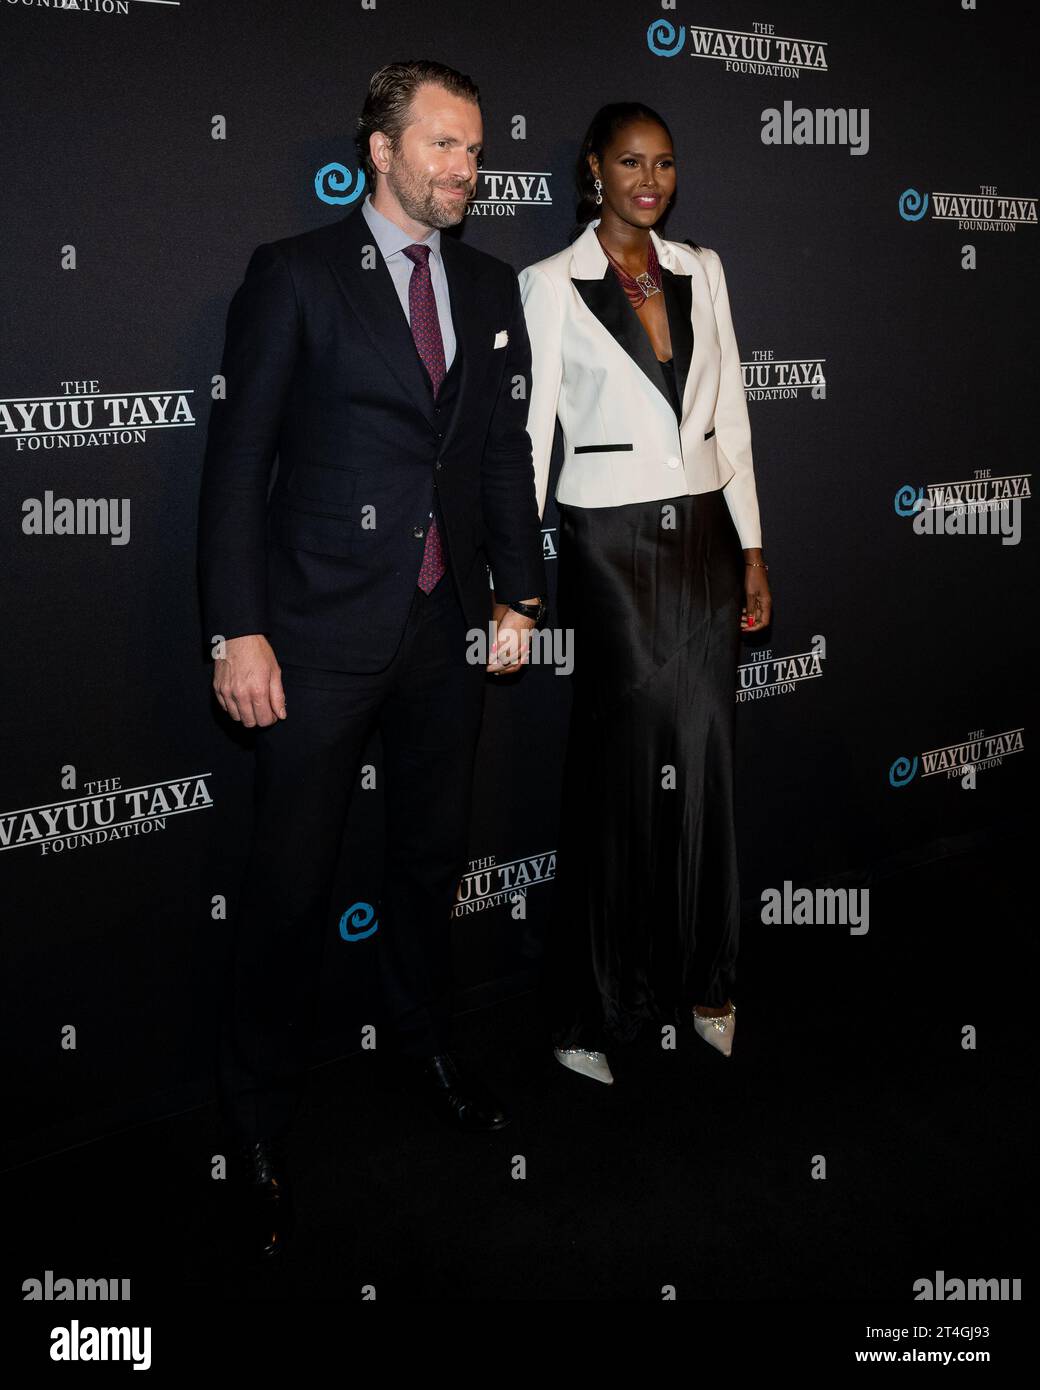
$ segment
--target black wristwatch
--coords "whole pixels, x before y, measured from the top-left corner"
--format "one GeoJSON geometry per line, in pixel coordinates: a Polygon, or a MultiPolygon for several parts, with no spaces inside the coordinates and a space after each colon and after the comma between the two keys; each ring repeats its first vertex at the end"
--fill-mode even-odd
{"type": "Polygon", "coordinates": [[[547,610],[547,604],[544,597],[539,597],[536,604],[532,604],[521,602],[507,602],[507,606],[511,609],[530,619],[534,619],[536,628],[542,627],[545,621],[547,610]]]}

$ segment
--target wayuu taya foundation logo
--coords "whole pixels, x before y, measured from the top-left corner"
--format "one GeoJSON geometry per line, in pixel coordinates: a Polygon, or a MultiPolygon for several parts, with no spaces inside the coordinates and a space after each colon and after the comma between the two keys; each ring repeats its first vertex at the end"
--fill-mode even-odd
{"type": "Polygon", "coordinates": [[[196,422],[188,398],[194,393],[191,388],[126,392],[102,392],[98,380],[60,381],[61,395],[0,399],[0,441],[12,441],[16,452],[146,443],[148,434],[158,430],[195,427],[196,422]]]}
{"type": "Polygon", "coordinates": [[[519,208],[530,207],[548,208],[552,206],[550,183],[552,176],[548,171],[536,172],[480,169],[476,194],[466,205],[466,217],[515,217],[519,208]]]}
{"type": "MultiPolygon", "coordinates": [[[[46,10],[49,14],[53,12],[65,12],[70,14],[125,18],[132,13],[136,15],[156,14],[155,0],[21,0],[19,7],[46,10]]],[[[180,7],[181,0],[163,0],[163,12],[180,7]]],[[[16,4],[19,0],[7,0],[7,5],[16,4]]]]}
{"type": "Polygon", "coordinates": [[[924,535],[1000,535],[1002,545],[1017,545],[1021,538],[1022,502],[1031,498],[1031,473],[993,476],[991,469],[976,469],[970,479],[930,483],[923,485],[904,484],[894,494],[893,505],[896,515],[903,518],[912,517],[914,533],[924,535]]]}
{"type": "Polygon", "coordinates": [[[898,201],[899,215],[904,221],[917,222],[929,218],[934,221],[955,222],[959,231],[979,231],[1015,232],[1020,226],[1037,226],[1037,196],[1015,197],[998,194],[996,186],[981,185],[978,193],[921,192],[911,187],[901,193],[898,201]]]}
{"type": "Polygon", "coordinates": [[[827,71],[826,42],[777,35],[773,24],[753,22],[749,31],[674,23],[666,19],[656,19],[646,30],[646,42],[651,53],[661,58],[675,58],[686,52],[692,57],[722,62],[724,71],[799,79],[803,72],[827,71]]]}
{"type": "Polygon", "coordinates": [[[364,902],[354,902],[341,916],[338,926],[340,935],[344,941],[354,942],[370,938],[378,929],[378,921],[374,905],[364,902]]]}
{"type": "Polygon", "coordinates": [[[460,881],[453,910],[453,917],[470,916],[506,904],[512,908],[512,916],[519,919],[526,917],[526,898],[529,888],[553,881],[555,875],[556,851],[547,852],[499,864],[494,854],[470,861],[468,870],[460,881]]]}
{"type": "Polygon", "coordinates": [[[967,790],[974,789],[977,773],[1003,766],[1005,758],[1024,751],[1024,726],[988,735],[982,729],[970,731],[966,740],[911,756],[900,756],[889,766],[888,781],[893,788],[905,787],[915,780],[938,776],[957,781],[967,790]]]}
{"type": "Polygon", "coordinates": [[[740,363],[746,400],[752,401],[794,400],[804,393],[812,399],[825,400],[827,385],[823,358],[776,359],[773,350],[753,350],[750,361],[740,363]]]}
{"type": "Polygon", "coordinates": [[[333,206],[343,206],[353,204],[362,196],[366,186],[364,170],[354,170],[338,162],[330,162],[319,169],[315,174],[314,183],[315,192],[320,201],[333,206]]]}
{"type": "MultiPolygon", "coordinates": [[[[481,169],[478,173],[475,195],[466,203],[466,217],[516,217],[518,209],[525,207],[552,207],[551,185],[552,173],[548,171],[495,170],[481,169]]],[[[363,195],[366,185],[364,171],[352,169],[338,162],[331,162],[319,168],[314,177],[315,193],[321,201],[331,205],[344,206],[356,203],[363,195]]]]}
{"type": "Polygon", "coordinates": [[[826,658],[826,638],[820,634],[812,637],[811,648],[805,653],[777,656],[768,648],[759,649],[752,659],[738,665],[736,698],[737,704],[795,693],[804,682],[821,678],[823,674],[823,662],[826,658]]]}
{"type": "Polygon", "coordinates": [[[80,794],[67,800],[0,812],[0,852],[33,846],[43,855],[56,855],[68,850],[96,846],[164,831],[173,817],[212,808],[213,800],[205,780],[213,774],[207,772],[124,789],[118,777],[85,781],[80,794]]]}

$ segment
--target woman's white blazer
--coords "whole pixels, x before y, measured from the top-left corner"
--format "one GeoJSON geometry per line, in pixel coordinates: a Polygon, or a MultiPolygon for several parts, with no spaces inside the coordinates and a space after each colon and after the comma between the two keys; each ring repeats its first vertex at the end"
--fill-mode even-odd
{"type": "Polygon", "coordinates": [[[539,512],[543,516],[556,418],[563,428],[564,456],[555,495],[557,502],[580,507],[605,507],[722,489],[743,549],[762,545],[746,397],[722,264],[717,252],[662,239],[650,230],[662,271],[662,285],[682,406],[680,423],[665,392],[654,351],[595,235],[596,218],[567,249],[523,269],[518,278],[532,350],[532,380],[527,429],[532,443],[539,512]]]}

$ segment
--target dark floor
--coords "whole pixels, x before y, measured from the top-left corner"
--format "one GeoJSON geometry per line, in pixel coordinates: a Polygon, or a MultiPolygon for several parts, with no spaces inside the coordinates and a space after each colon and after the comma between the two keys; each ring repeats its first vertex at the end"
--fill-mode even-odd
{"type": "Polygon", "coordinates": [[[456,1055],[474,1064],[513,1109],[514,1127],[492,1136],[456,1136],[418,1107],[377,1087],[369,1057],[358,1056],[317,1069],[290,1150],[300,1215],[296,1239],[279,1268],[242,1268],[222,1235],[225,1185],[209,1179],[210,1156],[222,1148],[215,1108],[193,1112],[16,1170],[7,1177],[8,1253],[16,1270],[132,1277],[135,1300],[358,1300],[367,1285],[383,1300],[659,1300],[669,1284],[679,1299],[898,1300],[913,1317],[913,1282],[938,1270],[963,1278],[1024,1277],[1034,1167],[1027,1135],[1035,1088],[1035,923],[1023,885],[1032,866],[1022,853],[997,858],[991,848],[886,879],[871,888],[869,934],[854,938],[842,927],[745,927],[734,1057],[724,1060],[689,1030],[672,1053],[650,1043],[611,1056],[617,1082],[611,1089],[565,1071],[548,1056],[533,995],[458,1019],[456,1055]],[[977,1051],[962,1050],[961,1029],[976,1026],[977,1051]],[[827,1160],[825,1181],[810,1176],[816,1154],[827,1160]]]}

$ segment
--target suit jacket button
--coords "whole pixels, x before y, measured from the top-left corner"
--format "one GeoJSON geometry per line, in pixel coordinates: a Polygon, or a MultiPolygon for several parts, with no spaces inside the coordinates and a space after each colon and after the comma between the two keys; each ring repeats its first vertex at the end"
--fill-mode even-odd
{"type": "Polygon", "coordinates": [[[435,464],[435,470],[440,471],[443,466],[441,462],[437,461],[435,464]]]}
{"type": "Polygon", "coordinates": [[[673,455],[668,457],[665,461],[667,467],[671,469],[678,469],[681,465],[681,461],[679,457],[673,455]]]}
{"type": "Polygon", "coordinates": [[[413,536],[416,538],[422,538],[424,535],[424,528],[420,526],[416,526],[413,530],[413,536]]]}

